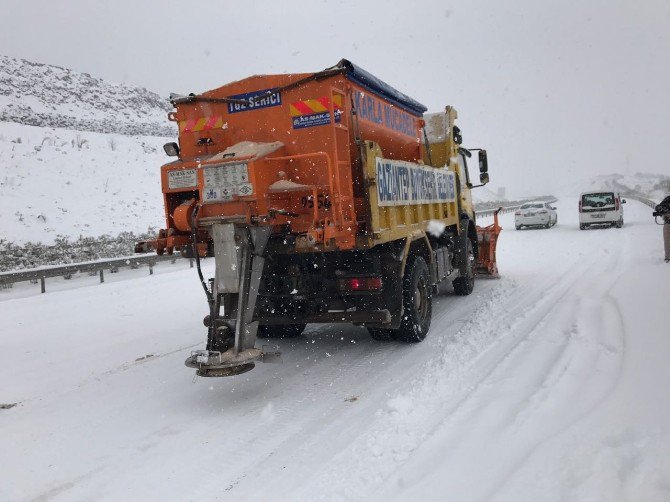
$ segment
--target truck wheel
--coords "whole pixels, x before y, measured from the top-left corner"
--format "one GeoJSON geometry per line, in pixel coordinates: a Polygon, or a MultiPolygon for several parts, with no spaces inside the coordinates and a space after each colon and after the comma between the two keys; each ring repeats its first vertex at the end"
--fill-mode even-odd
{"type": "Polygon", "coordinates": [[[474,261],[475,259],[472,241],[469,239],[466,240],[466,260],[464,266],[461,270],[461,276],[455,279],[452,283],[456,295],[465,296],[471,294],[473,290],[475,277],[474,270],[474,261]]]}
{"type": "Polygon", "coordinates": [[[366,327],[371,337],[375,340],[384,342],[394,340],[396,336],[397,331],[390,329],[366,327]]]}
{"type": "Polygon", "coordinates": [[[403,280],[403,313],[400,327],[395,333],[395,338],[402,342],[413,343],[420,342],[424,340],[430,326],[432,314],[432,287],[427,264],[422,257],[416,257],[406,268],[403,280]]]}
{"type": "Polygon", "coordinates": [[[294,338],[300,335],[304,330],[307,324],[288,324],[286,325],[259,325],[258,327],[257,336],[263,338],[294,338]]]}
{"type": "Polygon", "coordinates": [[[586,229],[586,225],[584,224],[580,224],[579,226],[580,230],[584,230],[586,229]]]}

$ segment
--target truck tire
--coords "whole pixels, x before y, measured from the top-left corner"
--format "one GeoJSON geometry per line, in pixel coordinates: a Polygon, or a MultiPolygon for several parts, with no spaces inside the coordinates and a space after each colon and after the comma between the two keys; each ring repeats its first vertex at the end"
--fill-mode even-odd
{"type": "Polygon", "coordinates": [[[403,313],[400,327],[395,333],[395,338],[400,341],[408,343],[416,343],[424,340],[430,326],[432,314],[432,287],[428,267],[424,259],[419,256],[407,265],[403,279],[403,313]]]}
{"type": "Polygon", "coordinates": [[[302,334],[307,324],[288,324],[286,325],[259,325],[258,327],[257,336],[263,338],[294,338],[302,334]]]}
{"type": "Polygon", "coordinates": [[[475,278],[474,263],[475,258],[473,244],[471,239],[466,239],[466,257],[464,265],[461,268],[461,276],[455,279],[452,283],[455,294],[461,296],[465,296],[471,294],[473,290],[475,278]]]}

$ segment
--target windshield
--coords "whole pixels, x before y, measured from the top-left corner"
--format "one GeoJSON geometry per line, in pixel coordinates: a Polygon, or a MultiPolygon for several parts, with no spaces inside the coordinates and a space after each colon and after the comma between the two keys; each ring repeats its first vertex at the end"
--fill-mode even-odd
{"type": "Polygon", "coordinates": [[[594,193],[592,194],[586,194],[582,196],[582,202],[583,206],[588,207],[601,207],[610,205],[614,205],[615,202],[613,193],[594,193]]]}
{"type": "Polygon", "coordinates": [[[523,204],[520,209],[530,209],[532,208],[539,209],[543,208],[543,205],[541,204],[523,204]]]}

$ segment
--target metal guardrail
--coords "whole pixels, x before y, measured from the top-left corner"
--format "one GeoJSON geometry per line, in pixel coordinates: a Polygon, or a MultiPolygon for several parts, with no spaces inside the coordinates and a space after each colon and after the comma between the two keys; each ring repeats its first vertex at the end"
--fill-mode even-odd
{"type": "MultiPolygon", "coordinates": [[[[519,209],[522,205],[535,202],[540,203],[552,203],[558,200],[555,196],[547,199],[527,201],[520,204],[515,205],[511,206],[502,206],[500,213],[507,213],[515,211],[519,209]]],[[[488,209],[479,211],[475,211],[476,215],[480,217],[492,216],[497,209],[488,209]]]]}
{"type": "Polygon", "coordinates": [[[622,193],[621,195],[624,197],[632,199],[642,203],[652,208],[652,209],[656,207],[657,204],[658,206],[658,202],[634,194],[630,194],[622,193]]]}
{"type": "MultiPolygon", "coordinates": [[[[182,258],[178,255],[166,256],[151,255],[138,257],[134,256],[117,258],[113,259],[69,264],[60,266],[49,266],[19,271],[5,272],[0,273],[0,287],[10,287],[15,283],[27,281],[40,281],[42,294],[46,292],[46,278],[61,277],[69,280],[75,273],[87,273],[91,275],[99,275],[100,283],[104,283],[104,271],[115,273],[118,269],[127,267],[135,269],[141,266],[149,266],[149,275],[153,274],[153,267],[159,263],[169,261],[173,263],[182,258]]],[[[194,260],[189,260],[192,268],[194,260]]]]}
{"type": "MultiPolygon", "coordinates": [[[[46,293],[46,279],[56,277],[72,278],[76,273],[89,273],[89,275],[99,275],[100,283],[104,283],[104,271],[115,273],[120,268],[137,268],[144,265],[149,267],[149,275],[153,274],[153,268],[157,263],[169,261],[173,263],[182,258],[178,255],[167,256],[149,255],[147,256],[133,256],[104,260],[69,264],[60,266],[48,266],[19,271],[0,272],[0,288],[9,287],[15,283],[27,281],[41,282],[41,293],[46,293]]],[[[513,212],[520,208],[522,204],[511,206],[503,206],[501,213],[513,212]]],[[[488,209],[476,212],[477,216],[483,217],[492,215],[497,209],[488,209]]],[[[536,202],[555,202],[557,198],[551,198],[536,202]]],[[[193,268],[193,260],[189,259],[190,267],[193,268]]]]}

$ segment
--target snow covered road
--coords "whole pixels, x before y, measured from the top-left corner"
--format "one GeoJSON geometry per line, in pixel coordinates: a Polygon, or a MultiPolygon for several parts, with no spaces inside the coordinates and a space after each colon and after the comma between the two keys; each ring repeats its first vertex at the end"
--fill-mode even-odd
{"type": "Polygon", "coordinates": [[[182,363],[191,350],[203,347],[205,298],[193,271],[184,270],[25,297],[0,291],[0,403],[19,403],[10,409],[0,409],[0,500],[419,500],[670,500],[670,363],[670,266],[662,262],[660,228],[654,225],[648,207],[629,201],[624,229],[578,230],[575,199],[558,201],[559,224],[552,229],[514,231],[513,215],[505,215],[498,250],[502,280],[480,280],[469,298],[445,294],[436,298],[432,327],[425,342],[413,346],[374,342],[363,327],[313,326],[299,339],[279,342],[284,364],[258,366],[252,372],[228,379],[196,379],[182,363]]]}

